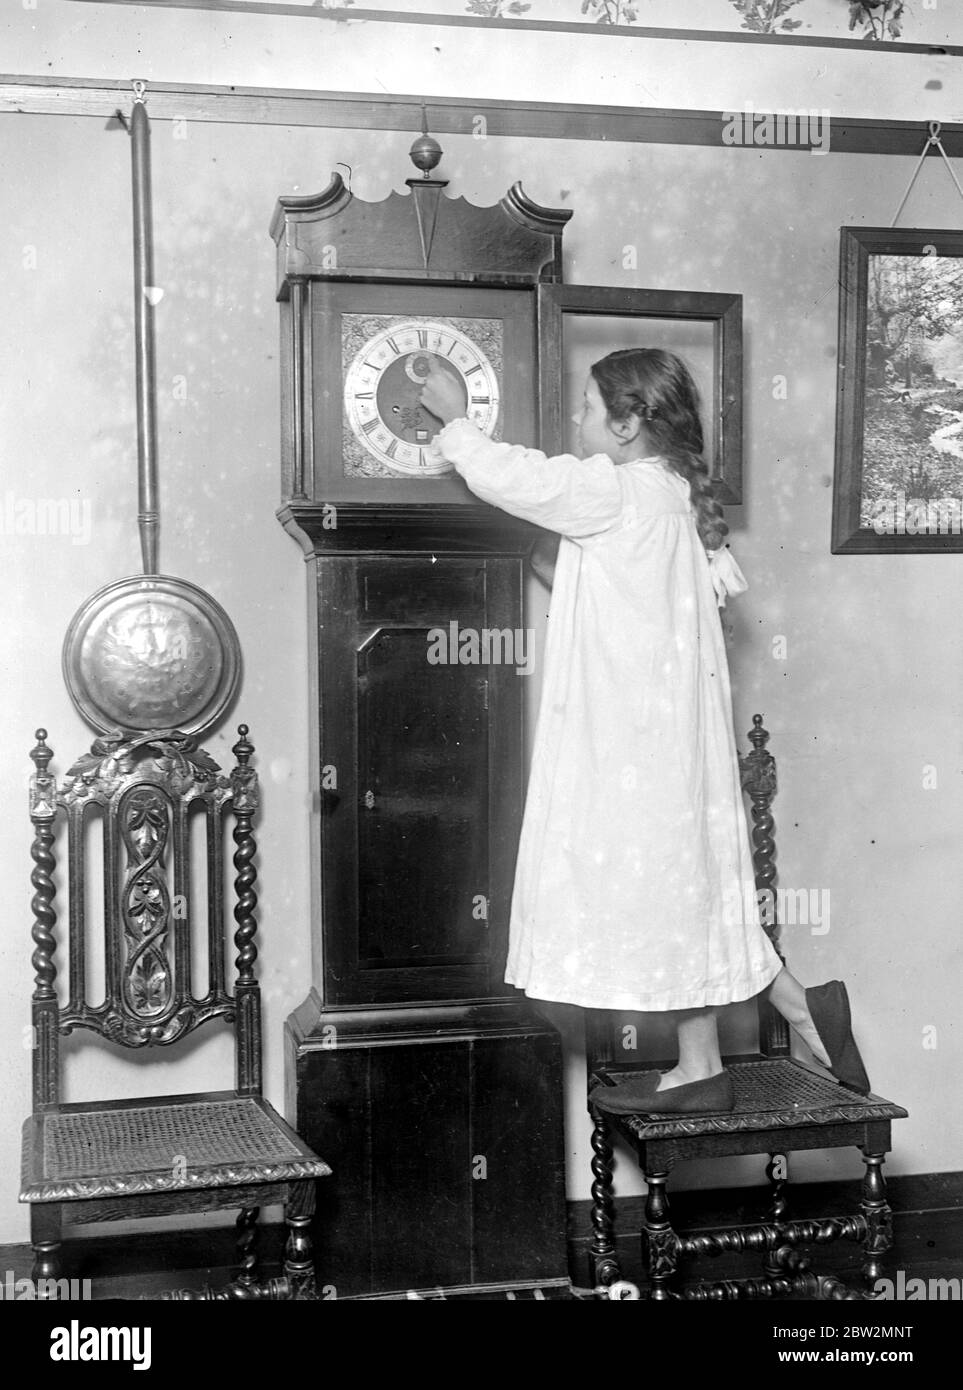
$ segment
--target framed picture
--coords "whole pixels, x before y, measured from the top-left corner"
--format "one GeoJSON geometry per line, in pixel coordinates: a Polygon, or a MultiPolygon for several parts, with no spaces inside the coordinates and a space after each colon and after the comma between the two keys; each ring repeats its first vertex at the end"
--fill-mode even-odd
{"type": "Polygon", "coordinates": [[[963,551],[963,231],[845,227],[841,229],[839,345],[832,553],[963,551]]]}
{"type": "Polygon", "coordinates": [[[742,295],[559,284],[539,286],[540,339],[543,346],[540,388],[540,446],[551,453],[573,450],[574,430],[570,419],[581,403],[585,379],[591,364],[613,350],[627,348],[661,348],[677,354],[689,368],[701,398],[705,458],[721,504],[742,502],[742,295]]]}

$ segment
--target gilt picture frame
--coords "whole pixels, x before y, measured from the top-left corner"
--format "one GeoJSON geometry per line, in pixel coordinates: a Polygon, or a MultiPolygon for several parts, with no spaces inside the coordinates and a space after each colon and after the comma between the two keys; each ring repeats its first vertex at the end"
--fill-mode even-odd
{"type": "Polygon", "coordinates": [[[839,339],[832,538],[833,554],[963,552],[963,230],[845,227],[841,229],[839,289],[839,339]]]}

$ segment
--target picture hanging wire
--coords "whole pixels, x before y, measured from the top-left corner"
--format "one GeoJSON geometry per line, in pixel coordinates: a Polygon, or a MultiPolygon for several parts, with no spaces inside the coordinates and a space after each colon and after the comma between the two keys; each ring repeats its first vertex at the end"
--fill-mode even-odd
{"type": "Polygon", "coordinates": [[[962,200],[963,198],[963,189],[956,177],[951,164],[940,139],[941,125],[940,121],[930,121],[928,125],[929,134],[912,176],[897,210],[890,225],[895,227],[931,147],[935,147],[941,155],[950,176],[962,200]]]}

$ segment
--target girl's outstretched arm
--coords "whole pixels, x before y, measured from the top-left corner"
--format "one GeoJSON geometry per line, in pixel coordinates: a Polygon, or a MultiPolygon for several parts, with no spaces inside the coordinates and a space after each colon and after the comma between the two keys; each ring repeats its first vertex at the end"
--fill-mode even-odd
{"type": "Polygon", "coordinates": [[[598,534],[615,524],[623,512],[623,498],[616,465],[603,454],[583,461],[570,454],[549,458],[541,451],[492,441],[469,420],[459,419],[450,422],[433,443],[433,448],[451,462],[473,492],[483,500],[544,528],[575,538],[598,534]]]}

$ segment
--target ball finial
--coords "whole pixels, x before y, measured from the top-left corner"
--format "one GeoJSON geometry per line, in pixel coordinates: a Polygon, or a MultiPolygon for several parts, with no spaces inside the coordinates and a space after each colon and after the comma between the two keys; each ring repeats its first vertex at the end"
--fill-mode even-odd
{"type": "Polygon", "coordinates": [[[410,148],[409,155],[416,168],[422,171],[423,175],[427,178],[430,172],[438,165],[443,153],[441,146],[431,135],[424,133],[417,137],[410,148]]]}
{"type": "Polygon", "coordinates": [[[410,148],[409,155],[416,168],[420,169],[425,179],[440,161],[443,152],[439,143],[428,133],[427,112],[426,106],[423,102],[421,109],[422,113],[422,128],[421,133],[415,140],[410,148]]]}

